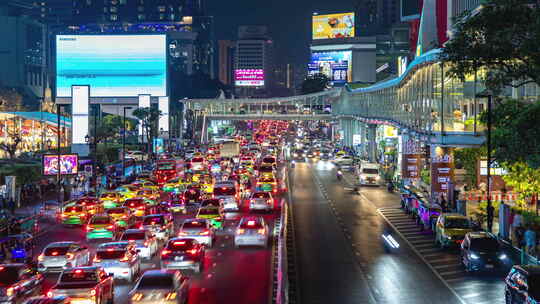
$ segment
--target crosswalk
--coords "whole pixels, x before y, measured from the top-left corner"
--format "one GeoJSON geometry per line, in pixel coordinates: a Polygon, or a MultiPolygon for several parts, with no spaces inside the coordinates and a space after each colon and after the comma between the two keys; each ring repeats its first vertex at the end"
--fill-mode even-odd
{"type": "Polygon", "coordinates": [[[479,304],[490,303],[504,303],[504,285],[503,278],[498,275],[481,276],[479,275],[471,275],[465,272],[463,267],[460,262],[458,251],[446,250],[442,250],[435,245],[434,238],[432,232],[428,230],[421,231],[420,228],[412,218],[401,209],[397,208],[381,208],[377,210],[393,227],[396,231],[411,247],[420,257],[449,288],[466,304],[471,303],[479,304]]]}

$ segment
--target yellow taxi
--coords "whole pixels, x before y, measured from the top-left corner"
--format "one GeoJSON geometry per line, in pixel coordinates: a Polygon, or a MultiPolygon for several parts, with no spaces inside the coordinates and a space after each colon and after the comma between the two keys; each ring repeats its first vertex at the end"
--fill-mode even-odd
{"type": "Polygon", "coordinates": [[[124,228],[128,228],[133,222],[132,212],[130,208],[124,206],[122,207],[112,208],[108,209],[106,213],[109,215],[118,226],[124,228]]]}
{"type": "Polygon", "coordinates": [[[163,191],[168,192],[173,192],[177,193],[181,192],[187,188],[191,183],[191,181],[187,181],[187,179],[177,178],[170,180],[163,185],[163,191]]]}
{"type": "Polygon", "coordinates": [[[152,189],[148,189],[144,188],[146,189],[142,189],[137,192],[136,197],[140,197],[151,200],[157,200],[160,196],[159,192],[156,190],[152,189]]]}
{"type": "Polygon", "coordinates": [[[101,203],[97,198],[93,197],[82,197],[76,200],[76,205],[82,205],[86,207],[87,211],[90,215],[92,215],[103,212],[103,207],[101,203]]]}
{"type": "Polygon", "coordinates": [[[337,158],[347,155],[347,152],[346,152],[342,150],[340,151],[338,151],[335,156],[337,157],[335,158],[337,158]]]}
{"type": "Polygon", "coordinates": [[[130,185],[132,185],[139,188],[140,190],[141,188],[148,189],[157,190],[160,188],[152,182],[150,181],[137,180],[130,185]]]}
{"type": "Polygon", "coordinates": [[[61,223],[64,225],[84,225],[87,221],[89,217],[89,214],[86,206],[77,204],[76,202],[69,202],[63,206],[61,216],[61,223]]]}
{"type": "Polygon", "coordinates": [[[124,185],[115,189],[115,192],[117,192],[121,194],[124,198],[125,199],[132,198],[136,196],[137,192],[139,189],[138,187],[131,185],[124,185]]]}
{"type": "Polygon", "coordinates": [[[205,171],[197,171],[193,173],[192,177],[192,181],[196,183],[201,183],[204,177],[209,175],[209,173],[205,171]]]}
{"type": "Polygon", "coordinates": [[[209,206],[200,207],[198,211],[197,212],[196,218],[199,219],[207,219],[214,228],[219,229],[223,228],[223,221],[224,215],[222,209],[219,207],[211,205],[207,205],[209,206]]]}
{"type": "Polygon", "coordinates": [[[273,176],[265,177],[259,177],[256,183],[256,190],[259,191],[270,192],[277,193],[278,188],[277,186],[277,182],[276,178],[272,175],[273,176]]]}
{"type": "Polygon", "coordinates": [[[118,207],[124,199],[124,198],[121,193],[117,192],[105,192],[100,195],[99,199],[105,209],[118,207]]]}
{"type": "Polygon", "coordinates": [[[472,225],[470,221],[467,217],[460,214],[454,213],[444,213],[439,216],[435,225],[435,240],[438,245],[442,248],[456,246],[460,245],[464,238],[467,233],[472,231],[472,225]]]}

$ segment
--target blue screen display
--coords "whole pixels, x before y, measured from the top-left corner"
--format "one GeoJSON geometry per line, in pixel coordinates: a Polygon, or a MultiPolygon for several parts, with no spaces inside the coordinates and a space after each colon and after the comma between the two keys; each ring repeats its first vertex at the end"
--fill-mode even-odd
{"type": "Polygon", "coordinates": [[[90,97],[135,97],[141,94],[149,94],[153,96],[167,96],[166,87],[167,78],[166,61],[166,35],[57,35],[56,40],[56,97],[71,97],[71,85],[90,85],[90,97]]]}

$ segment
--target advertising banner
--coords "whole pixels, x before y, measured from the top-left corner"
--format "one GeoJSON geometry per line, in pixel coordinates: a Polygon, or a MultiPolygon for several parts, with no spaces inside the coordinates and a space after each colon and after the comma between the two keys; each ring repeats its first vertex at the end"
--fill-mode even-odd
{"type": "Polygon", "coordinates": [[[16,200],[16,176],[5,176],[6,196],[4,196],[8,199],[16,200]]]}
{"type": "Polygon", "coordinates": [[[354,13],[349,13],[330,14],[324,15],[314,15],[312,19],[312,36],[313,40],[320,39],[325,39],[346,38],[355,36],[355,28],[354,13]]]}
{"type": "Polygon", "coordinates": [[[409,139],[403,142],[402,153],[402,162],[401,160],[402,168],[402,178],[416,179],[420,178],[420,168],[421,162],[420,145],[414,140],[409,138],[409,139]]]}
{"type": "Polygon", "coordinates": [[[454,169],[453,152],[452,148],[436,147],[432,146],[431,156],[431,182],[432,194],[434,198],[440,198],[441,194],[448,198],[448,192],[454,179],[454,169]]]}
{"type": "MultiPolygon", "coordinates": [[[[60,156],[60,175],[70,175],[78,173],[78,154],[64,154],[60,156]]],[[[54,176],[58,174],[58,155],[50,154],[46,154],[48,155],[43,155],[42,161],[43,175],[50,176],[54,176]]]]}
{"type": "Polygon", "coordinates": [[[264,86],[264,73],[263,69],[236,69],[235,72],[235,86],[264,86]]]}
{"type": "Polygon", "coordinates": [[[164,139],[162,138],[154,138],[153,147],[153,152],[157,154],[163,153],[165,152],[164,139]]]}
{"type": "Polygon", "coordinates": [[[353,145],[356,146],[362,144],[362,138],[361,134],[353,134],[353,138],[352,136],[353,141],[353,145]]]}
{"type": "Polygon", "coordinates": [[[343,84],[352,80],[352,51],[332,51],[330,52],[320,52],[312,53],[311,60],[308,65],[308,75],[313,75],[319,73],[326,75],[335,84],[343,84]]]}
{"type": "Polygon", "coordinates": [[[166,96],[167,70],[167,52],[166,35],[56,35],[56,97],[71,97],[71,85],[89,85],[91,89],[91,97],[135,97],[141,94],[149,94],[153,96],[166,96]]]}

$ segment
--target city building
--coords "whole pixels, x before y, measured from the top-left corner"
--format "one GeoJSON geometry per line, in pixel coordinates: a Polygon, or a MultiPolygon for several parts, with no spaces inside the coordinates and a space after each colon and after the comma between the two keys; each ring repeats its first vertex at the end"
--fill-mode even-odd
{"type": "Polygon", "coordinates": [[[218,71],[219,79],[222,83],[230,86],[234,86],[234,80],[235,60],[236,42],[229,40],[219,40],[218,43],[219,50],[218,53],[219,58],[218,61],[219,67],[218,71]]]}
{"type": "Polygon", "coordinates": [[[244,97],[265,97],[269,94],[268,89],[273,86],[273,42],[269,36],[267,27],[263,26],[239,26],[238,39],[236,43],[235,78],[235,91],[237,96],[244,97]]]}

